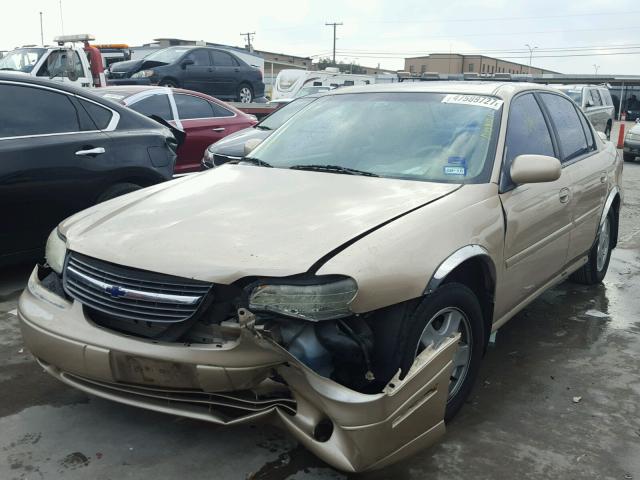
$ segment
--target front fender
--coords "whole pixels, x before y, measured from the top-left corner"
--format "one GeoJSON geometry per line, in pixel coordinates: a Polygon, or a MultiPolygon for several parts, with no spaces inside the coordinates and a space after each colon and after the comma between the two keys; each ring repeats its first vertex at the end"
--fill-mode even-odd
{"type": "Polygon", "coordinates": [[[447,268],[451,265],[445,262],[456,252],[465,247],[472,246],[490,259],[492,265],[499,266],[503,259],[504,223],[497,185],[493,184],[464,185],[455,192],[388,224],[354,243],[330,259],[317,271],[317,275],[338,274],[351,276],[358,283],[359,291],[351,306],[354,313],[363,313],[406,301],[422,296],[431,279],[440,277],[439,267],[447,268]]]}

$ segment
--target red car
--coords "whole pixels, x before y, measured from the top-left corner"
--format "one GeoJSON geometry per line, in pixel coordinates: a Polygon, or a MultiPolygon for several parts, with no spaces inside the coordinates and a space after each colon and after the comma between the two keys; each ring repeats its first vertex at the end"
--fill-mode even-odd
{"type": "Polygon", "coordinates": [[[119,86],[94,89],[96,94],[124,105],[146,116],[157,115],[186,133],[186,140],[178,149],[174,175],[200,171],[204,151],[209,146],[227,135],[257,124],[257,119],[209,95],[189,90],[150,86],[119,86]]]}

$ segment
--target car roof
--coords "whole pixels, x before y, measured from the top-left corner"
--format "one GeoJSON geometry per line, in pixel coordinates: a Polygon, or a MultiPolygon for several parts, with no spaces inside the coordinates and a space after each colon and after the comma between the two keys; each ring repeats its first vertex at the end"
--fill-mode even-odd
{"type": "Polygon", "coordinates": [[[427,93],[447,93],[496,96],[500,98],[507,99],[512,97],[521,91],[534,90],[557,92],[555,88],[539,84],[523,82],[470,81],[421,81],[419,82],[407,82],[385,83],[362,86],[343,87],[324,93],[328,96],[355,93],[371,93],[404,92],[427,93]]]}

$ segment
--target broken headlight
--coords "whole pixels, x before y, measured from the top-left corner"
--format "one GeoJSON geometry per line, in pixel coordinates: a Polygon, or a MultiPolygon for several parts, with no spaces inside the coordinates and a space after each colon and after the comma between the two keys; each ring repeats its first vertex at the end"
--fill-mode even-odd
{"type": "Polygon", "coordinates": [[[56,227],[49,236],[46,244],[45,255],[46,262],[54,272],[60,274],[62,273],[66,252],[66,240],[59,232],[56,227]]]}
{"type": "Polygon", "coordinates": [[[151,77],[156,73],[152,70],[151,69],[147,70],[143,70],[136,72],[130,76],[132,77],[130,78],[147,78],[151,77]]]}
{"type": "Polygon", "coordinates": [[[256,311],[268,311],[284,315],[311,321],[319,321],[336,319],[351,315],[350,305],[357,293],[358,289],[356,282],[350,277],[331,277],[322,282],[319,276],[316,283],[299,283],[295,281],[288,283],[261,283],[252,290],[249,301],[249,308],[256,311]]]}

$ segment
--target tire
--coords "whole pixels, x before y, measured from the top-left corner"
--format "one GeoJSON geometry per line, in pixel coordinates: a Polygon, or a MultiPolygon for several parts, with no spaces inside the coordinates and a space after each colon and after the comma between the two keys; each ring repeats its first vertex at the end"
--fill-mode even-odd
{"type": "Polygon", "coordinates": [[[175,80],[171,79],[163,79],[157,84],[160,86],[174,88],[179,88],[179,86],[177,82],[175,80]]]}
{"type": "Polygon", "coordinates": [[[636,156],[634,154],[624,153],[623,154],[623,158],[625,162],[631,162],[635,161],[636,156]]]}
{"type": "Polygon", "coordinates": [[[144,188],[134,183],[119,183],[121,184],[116,184],[110,187],[99,196],[96,203],[101,203],[131,192],[144,188]]]}
{"type": "Polygon", "coordinates": [[[485,324],[480,303],[474,293],[467,286],[457,283],[449,283],[440,287],[433,293],[423,298],[410,316],[403,321],[398,338],[403,339],[399,351],[399,366],[404,376],[413,364],[417,355],[424,349],[423,339],[429,336],[427,332],[435,325],[434,331],[439,333],[438,326],[444,333],[447,329],[448,322],[446,318],[451,313],[450,321],[455,321],[455,317],[461,318],[459,330],[463,332],[458,353],[454,358],[454,368],[445,413],[445,421],[451,420],[463,405],[472,389],[477,377],[485,345],[485,324]],[[466,359],[460,356],[462,346],[467,347],[468,356],[466,359]]]}
{"type": "Polygon", "coordinates": [[[253,89],[248,84],[244,83],[239,86],[237,91],[236,100],[241,103],[251,103],[254,98],[253,93],[253,89]]]}
{"type": "Polygon", "coordinates": [[[612,211],[610,210],[601,229],[598,233],[595,243],[589,253],[588,262],[584,265],[570,277],[574,282],[587,285],[594,285],[602,282],[607,272],[611,255],[615,219],[612,211]]]}

